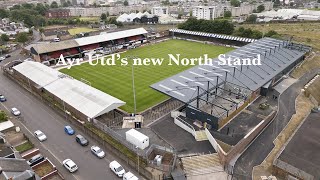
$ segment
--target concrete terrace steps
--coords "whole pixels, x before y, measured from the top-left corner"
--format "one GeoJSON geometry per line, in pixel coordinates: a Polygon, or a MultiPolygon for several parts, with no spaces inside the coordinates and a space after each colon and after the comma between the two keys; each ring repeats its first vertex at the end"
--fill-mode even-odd
{"type": "Polygon", "coordinates": [[[195,131],[195,137],[196,141],[203,141],[208,140],[207,136],[204,130],[199,130],[201,131],[195,131]]]}
{"type": "Polygon", "coordinates": [[[220,172],[224,170],[220,163],[220,161],[218,156],[215,152],[215,154],[210,154],[197,156],[187,157],[181,158],[184,170],[187,176],[207,174],[216,172],[220,172]]]}

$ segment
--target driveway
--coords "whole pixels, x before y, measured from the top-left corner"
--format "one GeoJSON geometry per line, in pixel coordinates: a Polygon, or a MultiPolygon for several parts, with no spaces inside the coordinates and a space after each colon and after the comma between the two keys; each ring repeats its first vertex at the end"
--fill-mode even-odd
{"type": "Polygon", "coordinates": [[[295,112],[295,99],[299,94],[302,87],[318,73],[320,72],[320,70],[315,70],[308,73],[303,76],[296,82],[288,88],[280,95],[279,104],[279,110],[277,115],[267,128],[258,136],[248,148],[238,159],[235,165],[234,169],[234,173],[233,177],[240,179],[252,179],[252,170],[254,166],[261,164],[263,160],[264,160],[274,147],[273,142],[277,136],[283,129],[289,121],[295,112]]]}
{"type": "MultiPolygon", "coordinates": [[[[39,147],[42,153],[49,157],[57,167],[59,171],[63,174],[66,179],[89,180],[87,179],[103,180],[107,179],[114,180],[120,179],[114,175],[109,169],[109,162],[116,159],[123,165],[127,164],[107,152],[106,151],[107,156],[103,159],[99,159],[91,154],[90,150],[90,146],[96,144],[93,140],[89,139],[89,147],[81,147],[75,140],[75,135],[71,136],[66,135],[63,129],[66,124],[65,119],[57,114],[57,113],[50,108],[17,84],[6,77],[1,72],[0,77],[0,85],[1,93],[6,96],[7,102],[1,104],[1,109],[5,109],[10,110],[11,107],[16,107],[22,112],[22,120],[13,120],[17,125],[21,126],[27,135],[36,146],[39,147]],[[79,166],[79,170],[71,175],[61,164],[65,158],[70,158],[79,166]],[[38,142],[32,135],[33,132],[39,129],[47,135],[48,140],[42,143],[38,142]]],[[[138,173],[127,166],[123,166],[127,171],[129,170],[137,175],[138,173]]],[[[76,128],[76,134],[81,133],[76,128]]]]}

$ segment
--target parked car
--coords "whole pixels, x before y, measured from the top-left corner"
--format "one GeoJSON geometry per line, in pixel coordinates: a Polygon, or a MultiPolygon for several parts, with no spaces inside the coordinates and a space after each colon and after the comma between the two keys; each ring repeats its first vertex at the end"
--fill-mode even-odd
{"type": "Polygon", "coordinates": [[[32,58],[28,58],[24,60],[24,62],[29,61],[34,61],[32,58]]]}
{"type": "Polygon", "coordinates": [[[38,154],[32,157],[32,158],[27,161],[28,165],[32,166],[37,164],[43,161],[44,159],[45,161],[45,157],[40,154],[38,154]]]}
{"type": "Polygon", "coordinates": [[[65,159],[63,162],[63,166],[71,173],[72,173],[78,170],[78,166],[70,159],[65,159]]]}
{"type": "Polygon", "coordinates": [[[55,38],[54,37],[53,42],[60,42],[60,38],[55,38]]]}
{"type": "Polygon", "coordinates": [[[0,58],[0,62],[6,59],[4,58],[6,57],[1,56],[0,58]]]}
{"type": "Polygon", "coordinates": [[[6,58],[8,58],[12,56],[10,54],[6,54],[5,57],[6,58]]]}
{"type": "Polygon", "coordinates": [[[17,108],[13,107],[12,109],[11,107],[11,112],[14,116],[18,116],[22,114],[21,113],[17,108]]]}
{"type": "Polygon", "coordinates": [[[138,180],[138,176],[137,178],[133,173],[129,172],[125,173],[123,176],[123,180],[138,180]]]}
{"type": "Polygon", "coordinates": [[[96,146],[92,146],[91,148],[91,152],[96,156],[99,158],[101,158],[105,157],[105,153],[100,147],[96,146]]]}
{"type": "Polygon", "coordinates": [[[48,138],[46,136],[42,131],[38,130],[34,132],[35,135],[37,139],[41,142],[46,140],[48,138]]]}
{"type": "Polygon", "coordinates": [[[121,165],[116,161],[112,161],[109,165],[110,169],[119,177],[123,177],[123,176],[125,173],[125,171],[121,165]]]}
{"type": "Polygon", "coordinates": [[[67,126],[64,127],[64,131],[69,135],[73,135],[75,132],[71,127],[67,125],[67,126]]]}
{"type": "Polygon", "coordinates": [[[5,96],[4,96],[0,94],[0,102],[5,102],[6,100],[5,96]]]}
{"type": "Polygon", "coordinates": [[[79,134],[77,135],[76,136],[76,143],[77,141],[80,145],[84,146],[87,146],[89,144],[88,140],[83,137],[83,136],[79,134]]]}

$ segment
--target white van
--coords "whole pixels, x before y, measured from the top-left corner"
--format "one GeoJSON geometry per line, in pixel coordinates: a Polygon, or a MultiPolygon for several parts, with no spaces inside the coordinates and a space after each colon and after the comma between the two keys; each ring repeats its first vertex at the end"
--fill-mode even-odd
{"type": "Polygon", "coordinates": [[[54,38],[53,41],[56,42],[60,42],[60,38],[54,38]]]}
{"type": "Polygon", "coordinates": [[[125,171],[121,165],[116,161],[112,161],[109,165],[110,169],[119,177],[123,177],[123,176],[125,173],[125,171]]]}
{"type": "Polygon", "coordinates": [[[133,173],[129,172],[128,172],[124,174],[123,179],[124,180],[139,180],[138,177],[136,177],[133,173]]]}

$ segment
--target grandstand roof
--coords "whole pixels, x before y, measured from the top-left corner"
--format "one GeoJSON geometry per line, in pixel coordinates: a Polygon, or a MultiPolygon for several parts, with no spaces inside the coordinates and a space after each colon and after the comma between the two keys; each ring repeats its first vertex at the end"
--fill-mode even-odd
{"type": "Polygon", "coordinates": [[[195,66],[187,70],[152,85],[151,86],[152,88],[186,103],[197,96],[197,86],[206,90],[209,82],[209,90],[217,85],[226,81],[239,86],[245,87],[253,91],[254,91],[266,84],[274,77],[295,62],[304,55],[306,51],[311,50],[307,48],[303,49],[300,45],[296,48],[302,48],[302,51],[287,47],[289,43],[287,41],[283,41],[270,38],[264,38],[234,50],[226,54],[226,58],[230,57],[233,59],[237,57],[241,59],[248,58],[252,59],[257,57],[259,53],[262,65],[237,65],[233,66],[225,65],[219,65],[217,59],[213,60],[212,65],[201,65],[195,66]]]}
{"type": "Polygon", "coordinates": [[[72,78],[56,70],[46,66],[38,62],[26,61],[12,68],[17,71],[38,85],[39,87],[44,89],[57,97],[83,114],[90,118],[95,118],[125,104],[126,103],[112,96],[105,93],[86,84],[82,82],[72,78]]]}
{"type": "Polygon", "coordinates": [[[38,45],[33,47],[38,54],[42,54],[44,53],[57,51],[76,47],[103,42],[114,40],[127,37],[143,34],[147,34],[147,31],[143,28],[135,28],[137,29],[133,29],[115,32],[86,37],[78,38],[76,39],[63,41],[51,43],[50,44],[38,45]]]}
{"type": "Polygon", "coordinates": [[[199,32],[195,31],[191,31],[180,29],[171,29],[169,30],[170,32],[179,33],[193,35],[209,37],[220,39],[231,40],[246,42],[252,42],[256,41],[256,39],[246,38],[232,36],[228,35],[224,35],[211,33],[199,32]]]}

